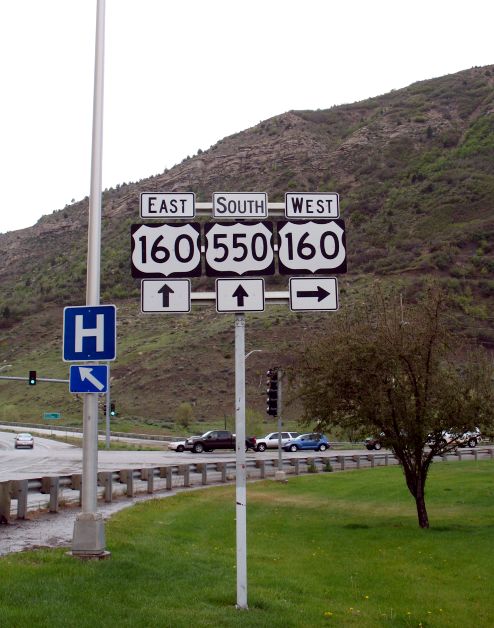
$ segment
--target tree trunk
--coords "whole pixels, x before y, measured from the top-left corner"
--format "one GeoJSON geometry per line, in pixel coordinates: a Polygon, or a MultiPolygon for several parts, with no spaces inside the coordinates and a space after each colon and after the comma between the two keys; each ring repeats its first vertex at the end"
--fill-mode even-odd
{"type": "Polygon", "coordinates": [[[425,501],[425,486],[429,464],[411,463],[410,458],[404,455],[400,451],[401,457],[396,451],[395,454],[402,464],[405,476],[407,487],[415,500],[419,526],[422,528],[429,528],[429,521],[425,501]]]}
{"type": "Polygon", "coordinates": [[[418,520],[420,528],[429,528],[429,522],[426,507],[425,501],[424,486],[420,485],[422,484],[419,480],[418,484],[419,484],[417,492],[415,498],[418,520]]]}

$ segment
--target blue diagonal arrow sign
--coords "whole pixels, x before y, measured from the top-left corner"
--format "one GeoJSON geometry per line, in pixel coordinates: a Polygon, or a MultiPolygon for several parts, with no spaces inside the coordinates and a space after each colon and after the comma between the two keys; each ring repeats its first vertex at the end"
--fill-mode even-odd
{"type": "Polygon", "coordinates": [[[73,393],[103,393],[107,391],[108,369],[108,365],[91,365],[86,364],[82,365],[71,365],[70,370],[69,391],[73,393]]]}

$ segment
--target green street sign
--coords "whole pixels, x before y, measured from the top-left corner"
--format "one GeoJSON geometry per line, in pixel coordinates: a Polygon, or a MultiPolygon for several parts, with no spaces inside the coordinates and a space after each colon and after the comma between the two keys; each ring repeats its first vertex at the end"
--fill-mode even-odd
{"type": "Polygon", "coordinates": [[[56,420],[61,418],[61,413],[55,412],[47,412],[43,413],[43,419],[52,420],[56,420]]]}

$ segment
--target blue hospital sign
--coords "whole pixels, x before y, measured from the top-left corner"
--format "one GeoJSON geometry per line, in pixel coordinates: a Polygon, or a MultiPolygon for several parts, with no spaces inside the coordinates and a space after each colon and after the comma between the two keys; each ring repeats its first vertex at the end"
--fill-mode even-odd
{"type": "Polygon", "coordinates": [[[102,306],[80,306],[64,308],[63,355],[63,360],[67,362],[80,362],[110,361],[116,359],[116,307],[112,304],[102,306]]]}

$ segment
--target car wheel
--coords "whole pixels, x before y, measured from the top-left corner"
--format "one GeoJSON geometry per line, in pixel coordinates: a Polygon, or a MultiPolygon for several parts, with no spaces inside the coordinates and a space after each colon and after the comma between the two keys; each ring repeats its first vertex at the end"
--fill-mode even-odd
{"type": "Polygon", "coordinates": [[[200,443],[198,443],[194,445],[192,451],[195,453],[202,453],[204,450],[204,448],[202,444],[200,443]]]}
{"type": "Polygon", "coordinates": [[[477,444],[477,440],[474,438],[470,438],[468,441],[468,447],[475,448],[477,444]]]}
{"type": "Polygon", "coordinates": [[[298,447],[295,445],[291,445],[289,448],[289,449],[291,452],[295,452],[298,451],[298,447]]]}
{"type": "Polygon", "coordinates": [[[319,447],[319,451],[325,451],[327,449],[327,445],[323,444],[322,443],[319,447]]]}
{"type": "Polygon", "coordinates": [[[260,452],[264,452],[266,449],[266,445],[263,443],[261,443],[257,445],[257,451],[260,452]]]}
{"type": "Polygon", "coordinates": [[[376,444],[375,442],[374,449],[376,450],[380,450],[382,446],[381,445],[381,444],[377,442],[376,444]]]}
{"type": "Polygon", "coordinates": [[[176,449],[176,451],[180,453],[184,452],[184,447],[183,445],[179,445],[176,449]]]}

